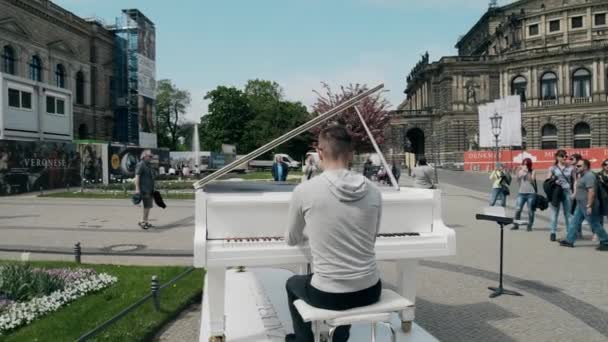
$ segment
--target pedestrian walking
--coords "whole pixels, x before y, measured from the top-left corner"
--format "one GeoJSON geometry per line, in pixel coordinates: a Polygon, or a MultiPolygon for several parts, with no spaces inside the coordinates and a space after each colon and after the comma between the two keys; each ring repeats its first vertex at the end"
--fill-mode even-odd
{"type": "Polygon", "coordinates": [[[506,207],[506,201],[509,194],[510,175],[504,171],[502,163],[496,163],[496,167],[489,177],[492,182],[492,190],[490,196],[490,200],[489,205],[494,206],[499,199],[501,207],[506,207]]]}
{"type": "Polygon", "coordinates": [[[555,164],[549,168],[548,181],[549,185],[546,189],[550,189],[550,193],[546,193],[549,200],[552,213],[550,225],[550,241],[556,241],[557,228],[560,206],[562,207],[566,227],[569,227],[572,204],[572,195],[575,173],[574,168],[566,163],[567,154],[565,150],[558,150],[555,154],[555,164]]]}
{"type": "Polygon", "coordinates": [[[153,157],[151,150],[144,150],[142,153],[140,162],[136,165],[134,182],[136,195],[140,196],[143,207],[143,214],[142,219],[138,224],[142,229],[147,229],[153,226],[149,222],[149,214],[153,204],[153,193],[155,189],[155,175],[150,162],[153,157]]]}
{"type": "Polygon", "coordinates": [[[314,156],[311,154],[309,154],[306,159],[305,162],[304,170],[303,174],[302,181],[303,182],[307,181],[319,174],[320,169],[315,160],[314,156]]]}
{"type": "MultiPolygon", "coordinates": [[[[526,158],[522,161],[522,165],[517,170],[516,174],[519,184],[518,194],[516,200],[516,205],[515,220],[520,220],[523,208],[527,203],[528,213],[528,222],[527,231],[532,231],[532,229],[535,217],[536,203],[536,173],[533,168],[533,164],[531,158],[526,158]]],[[[515,230],[519,229],[519,225],[515,223],[511,229],[515,230]]]]}
{"type": "Polygon", "coordinates": [[[431,189],[435,189],[434,178],[434,171],[432,167],[427,164],[427,160],[425,156],[421,156],[418,161],[418,166],[415,167],[412,172],[412,176],[414,179],[414,187],[418,188],[431,189]]]}
{"type": "Polygon", "coordinates": [[[391,172],[393,173],[393,175],[398,185],[398,183],[400,178],[401,172],[400,164],[399,166],[393,159],[392,164],[391,172]]]}
{"type": "MultiPolygon", "coordinates": [[[[576,187],[576,183],[578,176],[576,172],[576,166],[579,160],[583,159],[583,158],[581,154],[576,153],[572,154],[571,154],[567,160],[567,164],[571,166],[573,168],[574,176],[574,180],[572,188],[574,190],[576,187]]],[[[576,202],[574,199],[572,202],[571,200],[571,205],[570,216],[574,215],[574,211],[576,206],[576,202]]],[[[582,224],[577,227],[578,234],[578,238],[583,238],[582,231],[582,224]]]]}
{"type": "Polygon", "coordinates": [[[281,156],[277,155],[276,154],[275,159],[275,160],[272,166],[271,172],[274,180],[276,182],[282,182],[286,181],[288,172],[288,167],[286,163],[285,163],[281,160],[281,156]]]}
{"type": "Polygon", "coordinates": [[[579,177],[577,182],[575,191],[576,207],[575,211],[567,230],[567,235],[565,239],[560,241],[560,245],[566,247],[573,247],[578,235],[577,228],[585,219],[590,224],[593,231],[597,235],[600,243],[596,250],[604,251],[608,251],[608,235],[601,224],[600,217],[600,204],[596,192],[596,176],[590,169],[590,163],[588,159],[583,159],[578,162],[576,166],[579,177]]]}
{"type": "Polygon", "coordinates": [[[371,180],[373,173],[373,165],[372,161],[368,158],[365,162],[363,166],[363,174],[366,178],[371,180]]]}

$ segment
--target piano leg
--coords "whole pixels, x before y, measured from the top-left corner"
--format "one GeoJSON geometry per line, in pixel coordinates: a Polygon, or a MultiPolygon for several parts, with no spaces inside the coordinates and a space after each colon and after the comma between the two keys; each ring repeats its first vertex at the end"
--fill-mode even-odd
{"type": "Polygon", "coordinates": [[[225,276],[226,268],[207,268],[206,278],[207,298],[209,302],[209,309],[210,333],[209,342],[225,342],[225,276]]]}
{"type": "MultiPolygon", "coordinates": [[[[397,274],[397,292],[404,297],[411,301],[415,305],[416,294],[416,275],[418,260],[400,260],[395,263],[397,274]]],[[[400,313],[400,318],[402,322],[402,330],[406,333],[410,332],[415,313],[414,310],[415,307],[410,310],[405,310],[400,313]]]]}

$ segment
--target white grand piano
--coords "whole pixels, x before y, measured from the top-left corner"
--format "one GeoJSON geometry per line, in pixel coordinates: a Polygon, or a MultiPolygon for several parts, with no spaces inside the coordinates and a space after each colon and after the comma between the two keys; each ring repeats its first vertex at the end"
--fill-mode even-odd
{"type": "MultiPolygon", "coordinates": [[[[307,246],[290,247],[284,241],[288,209],[294,184],[267,184],[244,182],[209,182],[230,171],[231,165],[197,182],[194,247],[194,266],[206,268],[203,307],[209,311],[202,317],[200,341],[225,341],[226,318],[230,313],[225,311],[226,272],[228,268],[242,266],[248,267],[285,268],[302,275],[310,270],[310,253],[307,246]]],[[[416,295],[416,268],[418,259],[454,255],[456,251],[455,232],[442,223],[440,191],[408,188],[400,188],[393,183],[393,187],[382,188],[383,208],[382,220],[376,243],[376,257],[381,265],[383,284],[391,287],[415,304],[416,295]]],[[[301,127],[304,131],[353,105],[381,87],[381,85],[316,118],[317,122],[310,122],[278,139],[291,135],[301,127]]],[[[414,319],[414,307],[400,313],[403,331],[409,330],[414,319]]],[[[239,165],[247,158],[254,158],[281,143],[275,140],[238,161],[239,165]]]]}

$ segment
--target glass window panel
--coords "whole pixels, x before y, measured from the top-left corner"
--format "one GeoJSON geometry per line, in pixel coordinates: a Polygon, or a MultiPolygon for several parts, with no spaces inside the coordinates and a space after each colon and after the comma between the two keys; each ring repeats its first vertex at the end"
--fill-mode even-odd
{"type": "Polygon", "coordinates": [[[9,106],[12,107],[19,108],[21,107],[20,102],[20,93],[18,90],[12,89],[9,88],[8,90],[9,106]]]}
{"type": "Polygon", "coordinates": [[[55,98],[51,96],[47,96],[46,101],[46,109],[47,113],[55,114],[55,98]]]}
{"type": "Polygon", "coordinates": [[[31,109],[32,107],[32,94],[28,92],[21,92],[21,106],[22,108],[31,109]]]}
{"type": "Polygon", "coordinates": [[[595,14],[595,25],[598,26],[602,25],[606,25],[606,13],[601,13],[599,14],[595,14]]]}
{"type": "Polygon", "coordinates": [[[539,34],[539,28],[538,24],[534,24],[529,26],[529,36],[534,36],[539,34]]]}
{"type": "Polygon", "coordinates": [[[551,32],[555,32],[560,31],[560,20],[554,20],[549,22],[549,31],[551,32]]]}
{"type": "Polygon", "coordinates": [[[578,28],[582,28],[583,26],[583,17],[581,16],[577,16],[579,17],[573,17],[571,18],[572,28],[574,29],[578,28]]]}
{"type": "Polygon", "coordinates": [[[56,104],[56,113],[59,114],[65,114],[65,101],[61,99],[57,99],[56,104]]]}

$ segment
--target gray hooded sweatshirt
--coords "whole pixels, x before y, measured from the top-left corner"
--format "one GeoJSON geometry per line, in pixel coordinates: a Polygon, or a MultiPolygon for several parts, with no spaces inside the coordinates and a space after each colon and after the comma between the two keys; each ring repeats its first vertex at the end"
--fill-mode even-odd
{"type": "Polygon", "coordinates": [[[355,292],[371,287],[380,280],[375,258],[375,242],[380,222],[382,205],[380,190],[361,174],[345,170],[327,171],[296,187],[293,193],[289,214],[288,229],[286,236],[287,243],[292,246],[304,243],[308,239],[311,251],[314,274],[311,281],[312,286],[324,292],[337,293],[355,292]]]}

